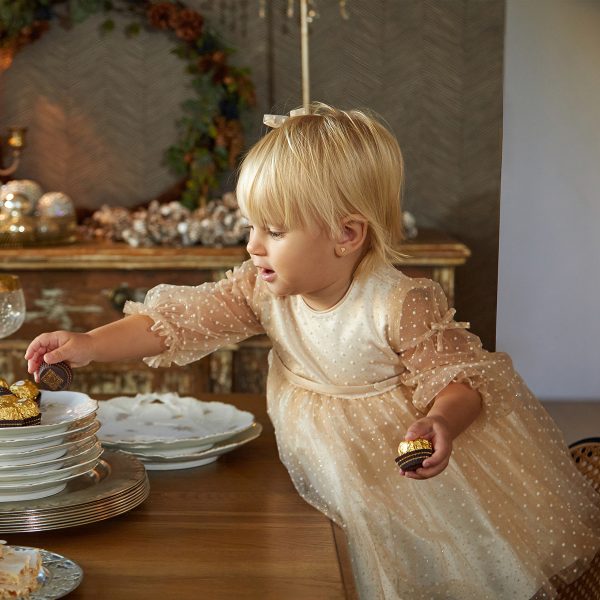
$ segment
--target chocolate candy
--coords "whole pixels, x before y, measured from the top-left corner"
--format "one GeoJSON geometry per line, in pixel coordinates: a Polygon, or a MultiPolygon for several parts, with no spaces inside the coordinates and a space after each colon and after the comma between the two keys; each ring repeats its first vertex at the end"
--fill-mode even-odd
{"type": "Polygon", "coordinates": [[[32,400],[22,400],[14,396],[5,395],[0,397],[0,427],[14,427],[36,425],[41,422],[41,414],[38,405],[32,400]]]}
{"type": "Polygon", "coordinates": [[[18,398],[22,400],[31,400],[35,401],[39,403],[40,394],[38,386],[33,382],[29,380],[23,380],[12,384],[10,387],[10,392],[18,398]]]}
{"type": "Polygon", "coordinates": [[[67,389],[70,385],[72,381],[72,370],[69,364],[65,362],[60,362],[49,365],[43,361],[39,369],[39,384],[42,389],[53,391],[59,391],[67,389]]]}
{"type": "Polygon", "coordinates": [[[433,447],[430,441],[425,439],[420,438],[412,441],[406,440],[400,443],[398,450],[399,455],[395,460],[398,466],[405,471],[414,471],[421,467],[424,460],[433,455],[433,447]]]}

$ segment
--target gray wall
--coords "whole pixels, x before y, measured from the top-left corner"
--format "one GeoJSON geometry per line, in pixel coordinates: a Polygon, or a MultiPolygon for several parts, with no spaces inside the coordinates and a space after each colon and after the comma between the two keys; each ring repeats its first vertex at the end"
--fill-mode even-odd
{"type": "Polygon", "coordinates": [[[600,369],[598,363],[600,335],[600,283],[596,274],[600,261],[600,1],[589,0],[509,0],[507,4],[504,99],[504,129],[500,231],[497,337],[498,348],[511,354],[518,369],[536,394],[544,398],[600,399],[600,369]]]}

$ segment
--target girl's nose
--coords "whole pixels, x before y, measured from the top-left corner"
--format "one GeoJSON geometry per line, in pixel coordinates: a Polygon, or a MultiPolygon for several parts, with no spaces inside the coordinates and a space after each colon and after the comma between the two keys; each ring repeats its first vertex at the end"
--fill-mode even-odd
{"type": "Polygon", "coordinates": [[[255,230],[251,228],[248,242],[246,247],[247,251],[250,255],[259,255],[264,254],[264,246],[260,242],[257,235],[255,230]]]}

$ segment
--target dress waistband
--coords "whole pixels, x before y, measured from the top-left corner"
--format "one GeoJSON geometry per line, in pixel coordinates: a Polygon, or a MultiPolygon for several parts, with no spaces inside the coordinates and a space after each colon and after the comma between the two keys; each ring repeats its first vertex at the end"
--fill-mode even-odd
{"type": "Polygon", "coordinates": [[[348,385],[340,386],[315,382],[298,375],[289,370],[284,364],[278,356],[276,352],[272,349],[271,354],[273,366],[278,367],[289,382],[313,392],[341,397],[354,397],[359,396],[366,397],[390,391],[400,385],[401,379],[399,374],[379,382],[359,386],[353,385],[348,385]]]}

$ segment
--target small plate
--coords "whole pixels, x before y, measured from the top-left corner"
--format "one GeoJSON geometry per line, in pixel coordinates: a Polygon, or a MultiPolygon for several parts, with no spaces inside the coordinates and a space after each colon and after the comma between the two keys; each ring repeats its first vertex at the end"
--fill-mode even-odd
{"type": "Polygon", "coordinates": [[[93,471],[99,459],[94,459],[76,469],[72,469],[68,475],[61,475],[50,480],[32,483],[25,483],[19,482],[11,484],[0,484],[0,502],[12,502],[44,498],[61,492],[66,486],[69,481],[87,473],[93,471]]]}
{"type": "MultiPolygon", "coordinates": [[[[147,470],[170,470],[190,468],[201,466],[214,462],[221,455],[232,451],[257,438],[262,433],[262,425],[256,421],[250,428],[244,431],[239,434],[217,444],[208,450],[191,455],[174,456],[150,455],[134,454],[144,465],[147,470]]],[[[124,449],[120,451],[127,453],[124,449]]]]}
{"type": "Polygon", "coordinates": [[[48,467],[41,472],[32,472],[19,470],[0,473],[0,490],[18,485],[23,485],[48,482],[59,480],[66,476],[81,472],[82,468],[99,458],[103,450],[99,441],[71,460],[65,461],[58,460],[58,463],[48,467]]]}
{"type": "MultiPolygon", "coordinates": [[[[78,587],[83,579],[83,571],[79,565],[73,561],[63,556],[43,549],[39,549],[42,561],[42,567],[37,579],[42,586],[28,596],[28,600],[56,600],[65,596],[78,587]]],[[[18,550],[30,550],[33,548],[21,546],[11,546],[18,550]]]]}
{"type": "Polygon", "coordinates": [[[30,462],[24,462],[17,464],[10,462],[5,462],[4,458],[0,455],[0,480],[3,475],[18,473],[22,474],[43,473],[50,469],[60,468],[62,466],[70,466],[77,463],[77,459],[92,448],[98,441],[95,435],[62,449],[58,457],[49,459],[37,457],[30,458],[30,462]]]}
{"type": "Polygon", "coordinates": [[[60,391],[56,392],[42,391],[40,403],[40,408],[42,415],[41,424],[19,427],[0,428],[0,440],[23,440],[27,438],[39,438],[47,434],[67,431],[70,426],[81,421],[96,411],[98,403],[86,394],[78,392],[60,391]]]}
{"type": "Polygon", "coordinates": [[[73,424],[67,431],[63,431],[47,434],[43,434],[38,438],[31,437],[27,438],[4,440],[0,439],[0,456],[17,452],[27,452],[51,447],[77,440],[90,435],[89,431],[93,428],[95,434],[100,425],[93,414],[81,421],[73,424]]]}
{"type": "Polygon", "coordinates": [[[168,445],[171,449],[181,447],[186,448],[193,447],[197,448],[226,439],[251,426],[255,416],[246,411],[241,411],[232,405],[219,402],[205,402],[192,397],[181,397],[173,392],[165,394],[139,394],[134,397],[118,397],[100,403],[97,416],[102,425],[98,436],[105,445],[124,449],[128,446],[139,448],[153,448],[160,444],[164,451],[168,445]]]}
{"type": "Polygon", "coordinates": [[[159,454],[164,457],[177,457],[197,454],[212,448],[215,444],[202,444],[198,442],[192,442],[188,441],[179,443],[164,443],[158,442],[154,444],[137,445],[121,443],[115,443],[101,439],[102,443],[105,447],[118,450],[122,449],[136,455],[159,454]]]}

